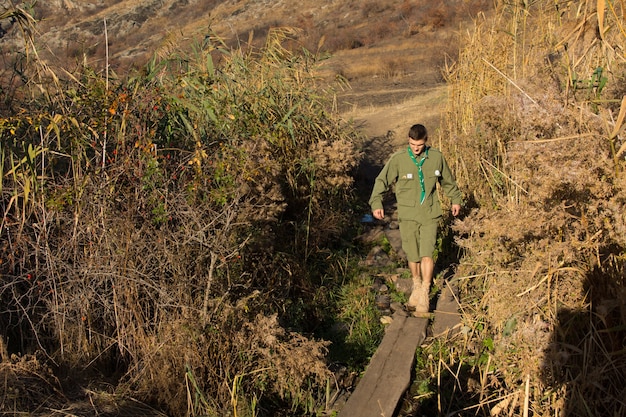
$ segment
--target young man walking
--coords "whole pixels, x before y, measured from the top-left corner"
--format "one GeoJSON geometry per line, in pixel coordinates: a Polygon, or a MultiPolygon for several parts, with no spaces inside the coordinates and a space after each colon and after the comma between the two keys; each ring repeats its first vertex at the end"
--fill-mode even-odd
{"type": "Polygon", "coordinates": [[[427,145],[427,129],[421,124],[415,124],[408,131],[408,147],[392,155],[376,178],[369,202],[374,217],[380,220],[384,219],[383,195],[394,183],[402,247],[407,256],[410,271],[412,275],[413,289],[406,307],[415,310],[416,315],[422,315],[429,312],[429,293],[433,278],[434,264],[433,256],[437,238],[438,227],[442,211],[436,188],[439,183],[446,196],[451,200],[451,214],[456,217],[461,210],[462,195],[444,157],[440,151],[427,145]]]}

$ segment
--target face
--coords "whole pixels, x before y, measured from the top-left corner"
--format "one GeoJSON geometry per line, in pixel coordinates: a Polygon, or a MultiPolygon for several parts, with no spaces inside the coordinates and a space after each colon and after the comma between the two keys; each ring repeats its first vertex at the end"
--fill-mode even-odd
{"type": "Polygon", "coordinates": [[[421,154],[424,150],[426,146],[427,139],[417,139],[409,138],[409,146],[414,154],[416,156],[421,154]]]}

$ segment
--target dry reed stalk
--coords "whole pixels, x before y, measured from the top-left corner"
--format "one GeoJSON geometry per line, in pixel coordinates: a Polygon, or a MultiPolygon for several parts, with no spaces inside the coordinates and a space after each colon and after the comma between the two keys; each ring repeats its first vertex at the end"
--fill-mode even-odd
{"type": "Polygon", "coordinates": [[[605,27],[604,23],[605,19],[605,12],[606,0],[597,0],[597,5],[596,10],[598,25],[598,32],[603,41],[604,40],[605,34],[605,27]]]}
{"type": "Polygon", "coordinates": [[[519,394],[519,391],[515,391],[515,392],[507,394],[498,398],[498,403],[493,406],[490,410],[490,416],[495,417],[501,415],[504,411],[508,409],[510,416],[514,412],[519,394]]]}
{"type": "MultiPolygon", "coordinates": [[[[625,58],[615,52],[623,50],[623,3],[587,1],[560,5],[556,14],[553,2],[534,2],[527,21],[521,9],[509,9],[507,17],[499,14],[499,30],[506,31],[513,40],[493,39],[478,27],[468,43],[472,51],[462,51],[458,62],[450,66],[451,100],[446,128],[452,129],[446,136],[454,138],[461,179],[467,179],[471,187],[481,180],[491,195],[475,193],[481,198],[479,214],[458,231],[468,234],[468,257],[474,265],[462,268],[459,280],[482,298],[473,302],[475,309],[464,308],[464,321],[485,323],[484,335],[471,330],[466,337],[492,337],[495,345],[492,362],[500,372],[505,385],[522,387],[519,409],[509,408],[509,413],[522,412],[527,416],[531,409],[557,413],[568,399],[575,405],[586,386],[577,387],[590,379],[606,388],[605,395],[611,396],[624,391],[598,379],[599,374],[620,374],[616,359],[621,354],[609,348],[608,339],[594,336],[599,319],[592,319],[595,294],[619,285],[618,275],[607,270],[608,278],[596,278],[594,270],[608,268],[602,250],[611,239],[607,228],[591,219],[601,212],[606,221],[622,225],[621,217],[607,213],[620,211],[621,204],[595,212],[595,204],[604,207],[607,201],[593,202],[583,190],[596,190],[594,182],[580,180],[587,175],[572,167],[581,177],[576,181],[565,168],[560,179],[541,175],[549,164],[563,164],[568,167],[569,156],[560,154],[559,144],[569,147],[569,141],[579,139],[608,153],[606,139],[619,140],[626,116],[623,93],[618,90],[622,105],[614,122],[609,111],[602,113],[603,100],[612,101],[609,92],[602,91],[594,74],[598,67],[616,72],[616,79],[625,58]],[[551,360],[546,347],[559,335],[576,339],[559,340],[560,347],[572,355],[572,365],[564,371],[573,373],[570,379],[557,381],[549,401],[542,397],[546,383],[534,363],[538,357],[551,360]],[[486,63],[497,70],[499,80],[485,79],[470,71],[472,63],[464,61],[468,56],[486,63]],[[562,312],[563,306],[588,318],[580,336],[570,326],[562,312]],[[540,130],[541,136],[524,130],[530,117],[545,117],[547,125],[560,123],[559,129],[540,130]],[[516,121],[480,113],[477,103],[493,100],[492,96],[498,96],[489,110],[514,113],[516,121]],[[546,87],[548,76],[553,76],[566,91],[546,87]],[[484,263],[501,272],[481,274],[477,266],[484,263]],[[552,152],[555,156],[524,165],[543,152],[552,152]],[[499,81],[516,88],[497,91],[491,87],[499,81]],[[525,143],[523,150],[509,149],[510,143],[525,143]],[[512,46],[506,51],[494,47],[497,41],[512,46]],[[513,316],[515,323],[504,335],[504,323],[510,323],[513,316]],[[566,259],[565,263],[551,266],[553,259],[566,259]],[[531,294],[536,296],[524,305],[515,299],[529,299],[531,294]],[[564,384],[574,387],[567,398],[564,384]],[[529,96],[537,106],[524,106],[529,96]],[[507,56],[491,58],[496,50],[507,56]],[[521,227],[526,222],[537,224],[532,228],[521,227]],[[582,80],[588,84],[572,84],[572,80],[582,80]],[[548,265],[546,273],[540,273],[541,265],[548,265]],[[585,369],[590,373],[577,375],[578,369],[585,369]],[[562,123],[570,123],[569,128],[561,129],[562,123]],[[520,189],[532,191],[516,193],[520,189]],[[550,61],[546,68],[546,55],[550,61]]],[[[611,178],[611,158],[592,166],[609,179],[596,185],[607,191],[605,200],[623,197],[619,177],[611,178]]],[[[591,391],[587,389],[590,407],[603,407],[602,403],[592,404],[591,391]]],[[[622,145],[613,155],[624,156],[626,145],[622,145]]],[[[614,242],[617,248],[623,248],[623,238],[614,242]]],[[[497,409],[511,406],[504,401],[497,409]]]]}
{"type": "Polygon", "coordinates": [[[2,363],[9,360],[9,356],[6,344],[4,338],[4,336],[0,335],[0,363],[2,363]]]}
{"type": "Polygon", "coordinates": [[[484,371],[481,369],[479,369],[480,383],[480,402],[483,402],[485,397],[487,395],[487,378],[490,373],[490,367],[492,360],[492,355],[488,353],[488,358],[486,363],[484,367],[484,371]]]}
{"type": "Polygon", "coordinates": [[[527,375],[526,379],[525,388],[523,415],[523,417],[528,417],[529,413],[530,395],[530,375],[527,375]]]}
{"type": "MultiPolygon", "coordinates": [[[[108,97],[109,89],[109,49],[108,34],[107,21],[105,17],[103,20],[104,29],[105,49],[105,91],[108,97]]],[[[107,152],[107,144],[109,124],[108,121],[109,115],[107,111],[105,114],[105,126],[103,134],[102,159],[101,165],[103,169],[105,168],[107,152]]]]}
{"type": "Polygon", "coordinates": [[[441,387],[441,364],[442,362],[441,357],[438,362],[437,369],[437,388],[438,386],[437,395],[437,408],[440,414],[442,413],[442,405],[441,390],[438,388],[441,387]]]}
{"type": "MultiPolygon", "coordinates": [[[[626,126],[624,123],[626,116],[626,96],[623,96],[618,117],[615,123],[614,128],[609,137],[609,140],[614,140],[626,126]]],[[[620,158],[623,153],[626,152],[626,141],[624,141],[616,153],[614,158],[620,158]]]]}
{"type": "Polygon", "coordinates": [[[618,117],[614,124],[614,128],[609,137],[610,140],[614,139],[621,131],[626,125],[624,125],[624,121],[626,117],[626,94],[622,99],[619,112],[618,117]]]}
{"type": "MultiPolygon", "coordinates": [[[[549,286],[550,280],[554,274],[558,274],[558,272],[565,271],[569,271],[578,273],[582,277],[584,277],[584,271],[579,268],[569,267],[559,267],[554,270],[550,269],[546,275],[534,285],[521,292],[515,295],[518,297],[520,297],[533,291],[538,288],[547,280],[549,286]]],[[[533,272],[533,277],[535,275],[533,272]]]]}
{"type": "MultiPolygon", "coordinates": [[[[511,184],[515,185],[518,189],[522,191],[526,194],[530,193],[520,184],[511,178],[503,171],[495,166],[489,161],[485,159],[483,159],[480,161],[488,165],[494,170],[502,175],[502,177],[508,180],[511,184]]],[[[486,170],[483,171],[486,173],[486,170]]]]}
{"type": "Polygon", "coordinates": [[[538,105],[537,101],[535,100],[529,95],[514,81],[495,66],[484,58],[482,58],[483,61],[492,68],[500,75],[503,77],[512,85],[528,98],[533,104],[538,105]]]}

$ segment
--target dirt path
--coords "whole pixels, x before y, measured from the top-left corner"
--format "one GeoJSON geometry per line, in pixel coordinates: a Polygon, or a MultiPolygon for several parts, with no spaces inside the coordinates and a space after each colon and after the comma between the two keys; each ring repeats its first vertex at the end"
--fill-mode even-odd
{"type": "Polygon", "coordinates": [[[344,118],[353,121],[356,127],[364,136],[362,147],[364,155],[355,177],[355,187],[362,201],[367,201],[375,178],[392,152],[405,145],[407,132],[411,125],[418,123],[424,124],[433,138],[439,128],[447,97],[447,86],[443,83],[424,85],[422,77],[416,75],[410,75],[398,80],[372,79],[360,82],[350,90],[346,91],[337,98],[344,118]]]}
{"type": "Polygon", "coordinates": [[[429,131],[433,133],[439,128],[442,112],[444,108],[447,95],[447,88],[445,84],[440,84],[433,87],[425,88],[410,88],[403,86],[394,90],[384,89],[371,90],[366,92],[349,92],[342,97],[346,106],[352,103],[375,102],[375,96],[392,95],[397,103],[378,106],[371,104],[352,104],[351,108],[344,113],[344,117],[354,120],[361,131],[369,138],[389,135],[389,132],[393,133],[393,144],[402,145],[406,140],[406,133],[412,124],[421,123],[425,125],[429,131]]]}
{"type": "MultiPolygon", "coordinates": [[[[410,126],[416,123],[424,123],[433,138],[440,125],[447,98],[447,85],[443,83],[425,85],[418,75],[403,78],[402,82],[377,81],[361,84],[339,97],[343,117],[353,120],[357,128],[365,137],[363,147],[364,157],[356,177],[356,189],[362,200],[367,201],[375,178],[391,153],[406,143],[406,135],[410,126]]],[[[409,377],[414,364],[416,346],[423,342],[427,331],[432,336],[444,337],[459,326],[458,301],[455,291],[441,282],[442,290],[435,301],[436,305],[433,311],[434,321],[429,325],[426,321],[418,327],[407,325],[405,318],[395,315],[380,346],[367,369],[365,375],[359,382],[345,404],[336,403],[341,415],[390,415],[395,410],[404,408],[413,409],[412,405],[404,404],[404,394],[412,382],[409,377]],[[408,336],[399,344],[397,334],[408,336]]],[[[401,244],[398,230],[391,230],[387,227],[378,226],[380,233],[384,233],[396,251],[401,251],[401,244]]],[[[406,288],[411,284],[396,282],[397,288],[406,288]]]]}

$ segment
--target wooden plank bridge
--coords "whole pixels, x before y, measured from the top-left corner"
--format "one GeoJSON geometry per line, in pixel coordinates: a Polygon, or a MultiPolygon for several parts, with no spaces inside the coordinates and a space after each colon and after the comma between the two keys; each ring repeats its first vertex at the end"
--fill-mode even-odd
{"type": "MultiPolygon", "coordinates": [[[[382,341],[372,358],[363,376],[339,413],[339,417],[393,417],[397,410],[399,401],[409,386],[415,361],[416,348],[424,341],[429,323],[428,319],[412,317],[402,310],[395,310],[393,320],[386,330],[382,341]]],[[[458,301],[447,285],[439,298],[434,314],[434,320],[432,331],[435,336],[459,329],[460,317],[458,313],[458,301]]]]}

